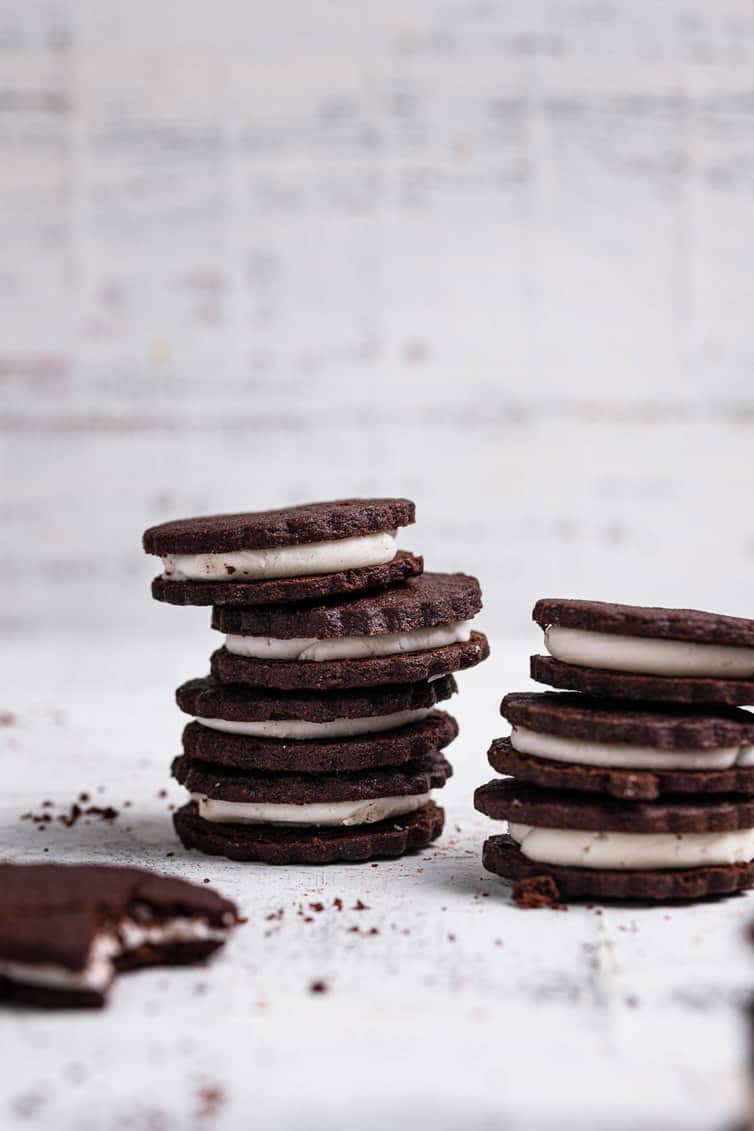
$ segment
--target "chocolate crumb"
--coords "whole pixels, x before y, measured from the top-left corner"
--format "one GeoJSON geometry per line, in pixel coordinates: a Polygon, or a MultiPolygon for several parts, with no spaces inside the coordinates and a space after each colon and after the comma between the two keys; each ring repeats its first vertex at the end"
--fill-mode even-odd
{"type": "Polygon", "coordinates": [[[309,908],[314,911],[318,913],[322,912],[326,909],[322,902],[309,902],[309,908]]]}
{"type": "Polygon", "coordinates": [[[90,795],[86,792],[81,792],[78,798],[79,802],[83,803],[87,803],[90,799],[90,795]]]}
{"type": "Polygon", "coordinates": [[[361,899],[357,899],[356,903],[351,910],[358,911],[368,910],[369,908],[361,899]]]}
{"type": "Polygon", "coordinates": [[[318,980],[311,983],[308,991],[313,994],[322,994],[328,992],[329,987],[324,980],[318,980]]]}
{"type": "Polygon", "coordinates": [[[159,790],[157,794],[158,798],[164,798],[168,796],[168,794],[167,790],[163,788],[159,790]]]}
{"type": "Polygon", "coordinates": [[[336,897],[333,901],[333,905],[338,911],[342,911],[343,907],[343,899],[336,897]]]}
{"type": "Polygon", "coordinates": [[[554,878],[547,875],[529,877],[519,881],[514,885],[513,892],[514,901],[521,909],[533,909],[547,907],[552,907],[559,901],[560,893],[554,878]]]}
{"type": "Polygon", "coordinates": [[[199,1089],[198,1094],[199,1106],[197,1114],[199,1119],[206,1119],[214,1117],[225,1101],[225,1095],[222,1088],[218,1085],[206,1085],[199,1089]]]}

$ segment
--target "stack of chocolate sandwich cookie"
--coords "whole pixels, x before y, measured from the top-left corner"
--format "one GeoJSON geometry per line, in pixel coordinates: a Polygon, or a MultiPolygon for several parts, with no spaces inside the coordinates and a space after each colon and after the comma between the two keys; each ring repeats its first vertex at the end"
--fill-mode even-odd
{"type": "Polygon", "coordinates": [[[512,778],[494,780],[476,790],[475,806],[490,817],[508,821],[508,834],[487,839],[483,855],[487,869],[525,884],[547,876],[559,898],[690,899],[733,892],[754,886],[754,715],[741,706],[754,703],[754,621],[691,610],[648,608],[575,600],[539,600],[532,617],[543,628],[548,654],[531,657],[532,678],[566,691],[506,695],[500,709],[513,728],[509,738],[494,740],[488,755],[493,768],[512,778]]]}
{"type": "Polygon", "coordinates": [[[436,707],[457,690],[452,673],[479,663],[489,654],[486,638],[469,625],[482,605],[478,581],[464,574],[424,573],[422,558],[396,549],[396,528],[414,522],[414,505],[405,499],[323,502],[277,511],[181,520],[147,530],[144,548],[163,557],[164,573],[152,583],[155,598],[177,604],[213,604],[212,625],[225,639],[211,657],[211,675],[186,682],[177,691],[178,706],[192,717],[183,734],[183,754],[173,762],[173,775],[191,793],[191,800],[174,815],[175,828],[185,846],[236,859],[280,864],[359,861],[424,847],[442,832],[443,813],[430,796],[453,772],[442,752],[458,733],[454,718],[436,707]]]}

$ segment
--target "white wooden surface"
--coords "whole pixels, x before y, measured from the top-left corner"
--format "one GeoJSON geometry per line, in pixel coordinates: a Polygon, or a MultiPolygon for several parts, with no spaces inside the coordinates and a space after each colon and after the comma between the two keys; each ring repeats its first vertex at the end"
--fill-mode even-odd
{"type": "Polygon", "coordinates": [[[404,492],[417,499],[421,524],[407,542],[439,565],[480,571],[491,618],[500,631],[523,631],[533,596],[551,593],[749,610],[754,535],[749,506],[754,488],[751,312],[754,26],[750,0],[382,0],[160,0],[0,0],[0,516],[5,536],[0,569],[2,630],[26,633],[50,627],[147,625],[137,533],[152,521],[219,508],[267,506],[338,494],[404,492]]]}
{"type": "Polygon", "coordinates": [[[487,666],[465,676],[455,705],[463,733],[451,750],[457,773],[444,793],[449,829],[435,849],[405,861],[324,870],[246,866],[183,853],[174,840],[166,806],[182,796],[166,779],[182,723],[170,700],[177,681],[204,669],[209,635],[197,631],[173,645],[155,640],[131,645],[94,638],[50,637],[44,647],[19,643],[3,680],[0,710],[14,712],[15,722],[0,728],[0,858],[117,861],[162,868],[200,882],[205,876],[240,904],[249,921],[208,969],[144,972],[122,977],[105,1014],[56,1016],[0,1010],[0,1126],[6,1128],[171,1130],[195,1127],[322,1130],[396,1126],[594,1131],[709,1131],[729,1127],[742,1101],[744,1044],[736,1007],[751,981],[751,962],[740,935],[754,908],[750,897],[693,907],[522,912],[511,905],[506,885],[482,872],[480,842],[493,826],[471,808],[472,787],[490,776],[484,755],[489,739],[504,730],[496,708],[502,691],[522,686],[532,637],[500,644],[487,666]],[[113,827],[96,822],[41,832],[18,816],[50,798],[57,813],[82,790],[122,810],[113,827]],[[308,987],[322,978],[330,992],[313,996],[308,987]],[[307,906],[320,900],[328,906],[321,914],[307,906]],[[369,910],[351,911],[358,898],[369,910]]]}

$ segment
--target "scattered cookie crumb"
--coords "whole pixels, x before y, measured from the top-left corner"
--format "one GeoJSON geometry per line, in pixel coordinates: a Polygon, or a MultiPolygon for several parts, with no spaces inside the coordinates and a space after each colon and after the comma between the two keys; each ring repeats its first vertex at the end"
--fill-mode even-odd
{"type": "Polygon", "coordinates": [[[513,899],[521,909],[533,909],[547,907],[551,908],[557,904],[560,894],[559,890],[555,881],[551,876],[544,875],[530,877],[518,881],[513,887],[513,899]]]}

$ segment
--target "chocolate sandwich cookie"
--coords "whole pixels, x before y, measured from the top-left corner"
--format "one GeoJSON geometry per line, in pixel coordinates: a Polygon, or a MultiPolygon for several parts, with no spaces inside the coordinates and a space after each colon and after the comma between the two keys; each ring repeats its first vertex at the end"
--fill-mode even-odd
{"type": "Polygon", "coordinates": [[[238,769],[273,773],[286,772],[300,772],[311,774],[357,771],[382,766],[403,765],[449,745],[459,733],[457,723],[451,715],[441,711],[433,711],[423,719],[385,732],[349,737],[314,740],[286,740],[225,733],[194,722],[188,724],[183,733],[183,753],[191,759],[238,769]]]}
{"type": "Polygon", "coordinates": [[[652,900],[685,899],[731,892],[752,886],[754,882],[754,799],[732,797],[660,800],[649,803],[596,798],[583,794],[554,791],[497,779],[477,789],[474,806],[493,819],[508,820],[508,836],[490,838],[485,844],[483,861],[488,869],[515,880],[542,875],[553,877],[561,896],[652,900]]]}
{"type": "Polygon", "coordinates": [[[251,605],[318,599],[382,588],[422,573],[422,558],[396,550],[396,529],[415,522],[415,505],[407,499],[353,499],[309,504],[268,511],[197,517],[169,522],[147,529],[142,539],[145,551],[163,558],[163,573],[152,584],[154,598],[174,604],[251,605]]]}
{"type": "Polygon", "coordinates": [[[177,689],[176,700],[180,709],[195,717],[201,726],[226,733],[268,739],[329,741],[335,738],[369,735],[404,727],[426,718],[438,702],[450,697],[457,689],[453,676],[444,676],[435,680],[373,688],[323,692],[275,692],[219,683],[211,676],[187,681],[177,689]]]}
{"type": "Polygon", "coordinates": [[[609,698],[744,705],[754,703],[754,620],[684,609],[653,608],[587,601],[550,599],[537,601],[532,617],[544,630],[548,656],[532,656],[531,673],[535,680],[555,686],[609,698]]]}
{"type": "Polygon", "coordinates": [[[514,775],[518,780],[545,788],[604,793],[622,799],[649,800],[669,794],[754,794],[754,714],[735,708],[662,705],[647,706],[594,699],[584,695],[548,693],[537,694],[513,693],[503,699],[500,712],[512,725],[511,738],[494,740],[488,754],[491,765],[501,773],[514,775]]]}
{"type": "MultiPolygon", "coordinates": [[[[278,823],[315,824],[319,822],[307,819],[307,810],[315,806],[324,813],[322,822],[327,824],[364,823],[374,819],[370,808],[381,810],[392,807],[381,803],[385,799],[412,802],[411,808],[419,808],[413,802],[433,789],[442,788],[452,773],[452,768],[440,752],[436,752],[403,767],[378,768],[357,772],[313,775],[302,773],[256,773],[215,766],[180,756],[173,760],[172,775],[198,800],[200,814],[210,820],[215,819],[238,823],[278,823]],[[362,803],[381,802],[375,806],[362,803]],[[255,816],[261,810],[264,816],[255,816]]],[[[396,811],[406,811],[401,804],[395,804],[396,811]]]]}
{"type": "Polygon", "coordinates": [[[261,862],[275,865],[348,863],[386,857],[393,858],[425,847],[441,834],[444,823],[444,810],[431,801],[416,810],[373,823],[337,828],[323,826],[310,828],[265,824],[238,824],[209,822],[200,818],[196,802],[191,802],[175,812],[173,820],[178,836],[185,847],[246,862],[261,862]]]}
{"type": "Polygon", "coordinates": [[[274,688],[323,690],[346,687],[363,687],[421,681],[476,665],[490,653],[485,636],[471,630],[471,619],[482,606],[478,580],[463,574],[426,573],[391,589],[338,602],[247,608],[222,607],[214,609],[212,627],[226,633],[225,645],[212,656],[212,674],[222,682],[274,688]]]}
{"type": "Polygon", "coordinates": [[[157,964],[177,964],[199,961],[223,944],[233,926],[239,921],[236,906],[209,888],[131,868],[89,866],[0,864],[0,999],[52,1007],[103,1006],[115,972],[157,964]]]}

